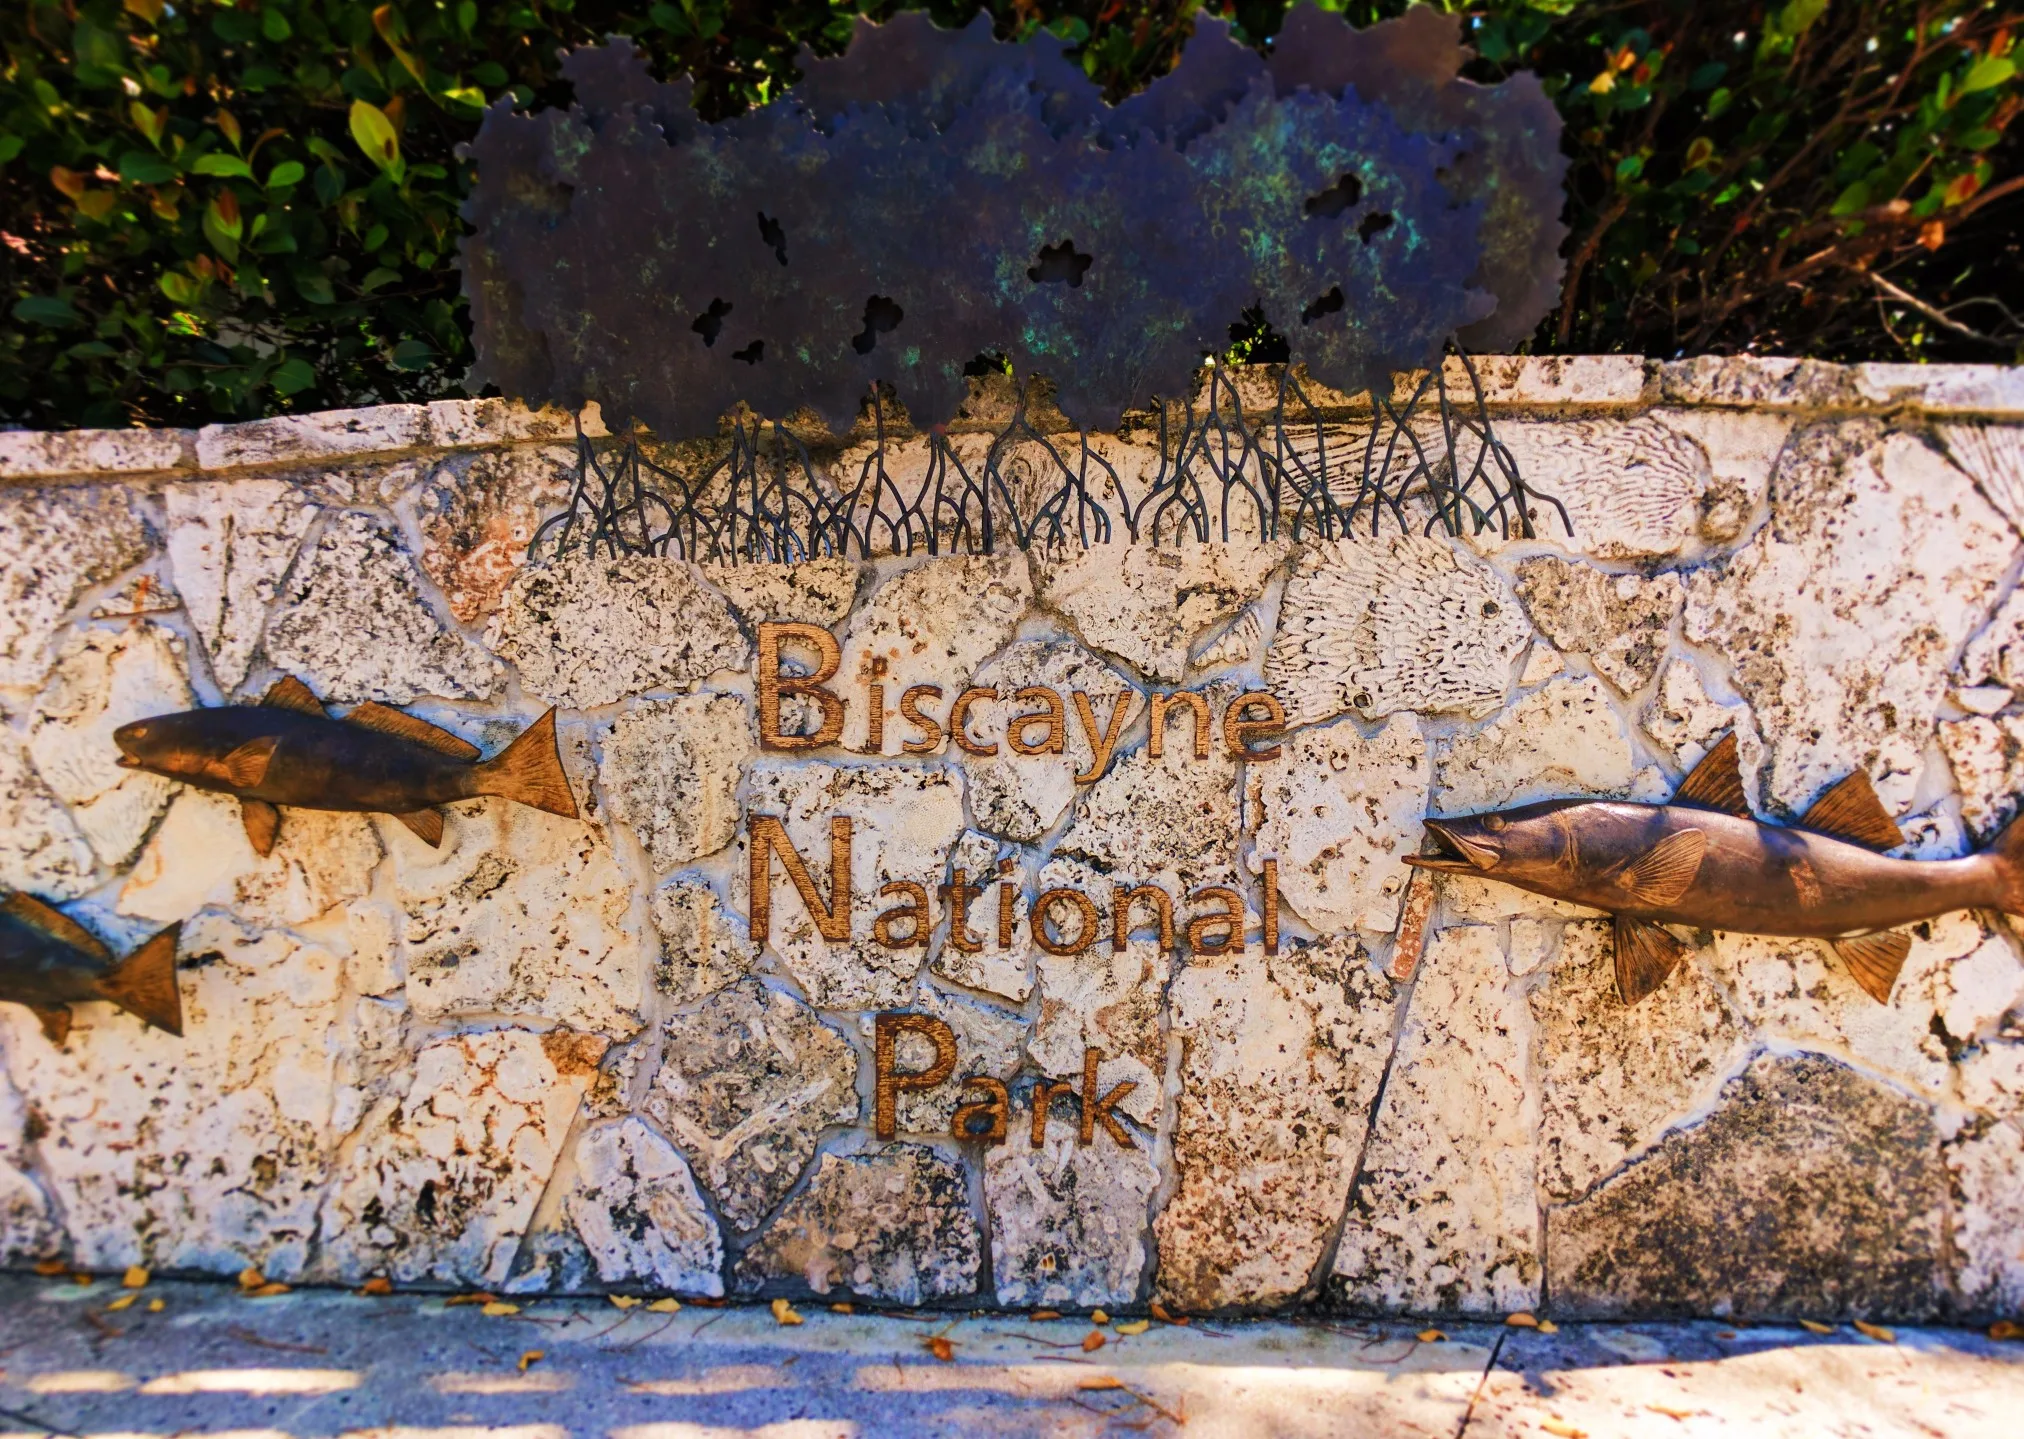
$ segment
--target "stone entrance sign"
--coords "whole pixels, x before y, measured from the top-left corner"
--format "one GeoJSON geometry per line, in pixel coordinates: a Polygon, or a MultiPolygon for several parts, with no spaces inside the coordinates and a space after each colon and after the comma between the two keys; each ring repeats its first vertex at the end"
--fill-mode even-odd
{"type": "MultiPolygon", "coordinates": [[[[314,415],[196,431],[0,435],[0,885],[54,907],[115,956],[179,922],[180,1039],[108,1003],[78,1002],[59,1040],[24,1006],[0,1003],[0,1251],[12,1262],[500,1290],[810,1297],[903,1305],[1264,1310],[1304,1303],[1411,1313],[1985,1315],[2024,1306],[2024,950],[2008,919],[1972,909],[1921,921],[1882,1004],[1823,943],[1673,928],[1683,957],[1635,1008],[1618,1002],[1610,917],[1446,866],[1415,869],[1427,821],[1570,797],[1663,802],[1727,733],[1754,813],[1787,824],[1859,771],[1917,860],[1968,854],[2009,821],[2023,785],[2024,378],[2009,370],[1605,359],[1477,360],[1485,402],[1526,482],[1569,515],[1533,539],[1421,529],[727,566],[582,550],[527,559],[535,530],[571,501],[574,419],[488,400],[314,415]],[[287,676],[341,717],[371,701],[497,756],[550,707],[576,817],[483,797],[445,805],[440,845],[393,817],[286,807],[263,855],[233,799],[118,764],[115,729],[164,712],[254,702],[287,676]]],[[[850,473],[867,438],[803,429],[814,476],[850,473]]],[[[1120,474],[1144,473],[1157,438],[1133,428],[1087,439],[1120,474]]],[[[1371,416],[1345,400],[1317,423],[1351,439],[1371,416]]],[[[886,442],[889,468],[936,453],[886,442]]]]}

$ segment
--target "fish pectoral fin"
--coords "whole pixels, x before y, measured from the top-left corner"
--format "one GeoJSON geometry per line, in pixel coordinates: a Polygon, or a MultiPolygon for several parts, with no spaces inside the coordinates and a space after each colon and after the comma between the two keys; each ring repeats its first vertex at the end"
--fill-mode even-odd
{"type": "Polygon", "coordinates": [[[444,820],[441,811],[431,808],[425,808],[409,812],[398,813],[393,816],[431,847],[440,847],[444,832],[444,820]]]}
{"type": "Polygon", "coordinates": [[[1751,817],[1740,770],[1736,733],[1732,730],[1709,751],[1682,782],[1673,797],[1673,803],[1701,807],[1744,817],[1751,817]]]}
{"type": "Polygon", "coordinates": [[[372,701],[367,701],[357,706],[344,717],[344,722],[406,739],[462,761],[474,761],[482,754],[478,747],[447,731],[404,712],[372,701]]]}
{"type": "Polygon", "coordinates": [[[1660,926],[1640,919],[1619,915],[1614,918],[1614,975],[1619,998],[1625,1005],[1634,1005],[1659,988],[1691,950],[1691,946],[1660,926]]]}
{"type": "Polygon", "coordinates": [[[1857,770],[1832,787],[1819,798],[1799,821],[1799,826],[1843,839],[1880,851],[1891,849],[1904,842],[1902,834],[1876,794],[1867,771],[1857,770]]]}
{"type": "Polygon", "coordinates": [[[291,710],[318,717],[327,717],[326,709],[305,683],[293,676],[285,676],[267,689],[260,702],[261,706],[291,710]]]}
{"type": "Polygon", "coordinates": [[[279,742],[279,736],[264,736],[240,745],[225,756],[219,763],[221,776],[235,788],[252,788],[262,784],[279,742]]]}
{"type": "Polygon", "coordinates": [[[257,855],[264,859],[270,855],[276,843],[281,812],[273,804],[255,799],[241,798],[242,821],[248,841],[257,855]]]}
{"type": "Polygon", "coordinates": [[[1896,980],[1911,948],[1911,937],[1903,932],[1894,930],[1835,939],[1830,942],[1858,985],[1877,1003],[1888,1005],[1896,980]]]}
{"type": "Polygon", "coordinates": [[[31,1011],[35,1014],[46,1037],[52,1045],[63,1045],[71,1029],[73,1021],[71,1012],[67,1006],[38,1007],[30,1005],[31,1011]]]}
{"type": "Polygon", "coordinates": [[[64,944],[82,951],[106,963],[112,960],[111,951],[95,936],[60,911],[24,893],[16,892],[0,902],[0,908],[15,919],[64,944]]]}
{"type": "Polygon", "coordinates": [[[1705,832],[1689,828],[1667,836],[1617,874],[1616,883],[1625,893],[1626,899],[1641,906],[1654,907],[1673,904],[1686,894],[1697,876],[1707,845],[1705,832]]]}

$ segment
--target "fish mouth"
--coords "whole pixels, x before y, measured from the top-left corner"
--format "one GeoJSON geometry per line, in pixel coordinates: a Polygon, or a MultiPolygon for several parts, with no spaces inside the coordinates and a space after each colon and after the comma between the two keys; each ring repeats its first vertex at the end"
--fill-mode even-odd
{"type": "Polygon", "coordinates": [[[120,768],[137,769],[141,767],[139,759],[133,755],[123,751],[117,757],[115,762],[120,768]]]}
{"type": "Polygon", "coordinates": [[[1438,847],[1434,852],[1405,856],[1407,865],[1439,872],[1472,873],[1493,869],[1501,857],[1493,848],[1468,838],[1444,822],[1429,819],[1424,822],[1425,832],[1435,840],[1438,847]]]}

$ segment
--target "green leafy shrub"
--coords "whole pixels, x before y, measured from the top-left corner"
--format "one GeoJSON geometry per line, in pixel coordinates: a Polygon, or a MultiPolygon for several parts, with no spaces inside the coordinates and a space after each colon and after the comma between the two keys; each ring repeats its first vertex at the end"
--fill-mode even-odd
{"type": "MultiPolygon", "coordinates": [[[[490,102],[560,102],[556,50],[618,32],[636,37],[664,74],[694,73],[700,109],[715,117],[767,99],[792,80],[798,49],[839,50],[860,7],[879,17],[899,6],[824,0],[607,4],[586,0],[182,0],[15,0],[0,26],[0,422],[38,426],[202,423],[285,411],[457,395],[470,354],[454,261],[468,171],[457,152],[490,102]]],[[[1593,4],[1493,0],[1468,19],[1485,79],[1519,67],[1539,72],[1568,120],[1572,239],[1565,305],[1534,341],[1538,348],[1671,352],[1758,347],[1834,356],[2012,358],[2018,332],[2014,197],[2023,183],[2009,127],[2020,104],[2016,54],[2001,9],[1964,0],[1790,0],[1784,4],[1627,0],[1593,4]]],[[[1192,27],[1196,0],[995,0],[1000,34],[1046,26],[1076,44],[1086,70],[1120,95],[1163,73],[1192,27]]],[[[1227,10],[1248,39],[1265,45],[1285,14],[1284,0],[1244,0],[1227,10]]],[[[1362,24],[1404,8],[1392,1],[1346,8],[1362,24]]],[[[935,0],[937,19],[960,24],[974,5],[935,0]]]]}

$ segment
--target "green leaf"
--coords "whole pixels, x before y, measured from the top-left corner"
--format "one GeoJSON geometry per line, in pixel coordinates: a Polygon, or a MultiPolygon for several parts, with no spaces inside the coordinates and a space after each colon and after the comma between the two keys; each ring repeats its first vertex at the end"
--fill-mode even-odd
{"type": "Polygon", "coordinates": [[[2011,79],[2016,73],[2016,63],[2008,57],[1984,56],[1975,63],[1961,82],[1959,93],[1963,95],[1976,93],[1993,88],[2011,79]]]}
{"type": "Polygon", "coordinates": [[[198,281],[179,271],[169,271],[162,274],[158,282],[160,289],[174,303],[187,307],[196,305],[201,297],[203,287],[198,281]]]}
{"type": "Polygon", "coordinates": [[[17,157],[26,143],[21,136],[14,134],[0,134],[0,165],[4,165],[17,157]]]}
{"type": "Polygon", "coordinates": [[[246,161],[236,156],[214,153],[201,157],[192,168],[196,174],[233,178],[253,178],[253,171],[246,161]]]}
{"type": "Polygon", "coordinates": [[[261,15],[261,26],[263,37],[270,41],[278,43],[289,39],[293,33],[292,28],[285,14],[276,6],[270,5],[264,9],[261,15]]]}
{"type": "Polygon", "coordinates": [[[277,189],[298,184],[306,174],[306,167],[299,161],[289,160],[275,165],[270,172],[266,182],[266,189],[277,189]]]}
{"type": "Polygon", "coordinates": [[[1968,132],[1960,137],[1959,142],[1966,149],[1977,151],[1989,149],[2001,141],[2003,132],[1989,128],[1979,128],[1968,132]]]}
{"type": "Polygon", "coordinates": [[[67,299],[57,296],[27,296],[16,302],[12,312],[16,320],[49,328],[64,328],[81,323],[81,318],[67,299]]]}
{"type": "Polygon", "coordinates": [[[396,270],[385,267],[378,267],[368,272],[361,283],[361,289],[369,293],[390,284],[395,283],[400,279],[400,273],[396,270]]]}
{"type": "Polygon", "coordinates": [[[161,156],[139,150],[130,150],[121,155],[118,168],[121,179],[127,183],[147,185],[164,184],[174,180],[178,172],[175,166],[161,156]]]}
{"type": "Polygon", "coordinates": [[[350,131],[356,143],[370,160],[398,183],[403,172],[398,133],[386,114],[379,107],[361,99],[353,102],[350,111],[350,131]]]}
{"type": "Polygon", "coordinates": [[[325,275],[312,271],[302,271],[293,276],[295,287],[304,299],[315,305],[329,305],[335,303],[335,296],[330,280],[325,275]]]}
{"type": "Polygon", "coordinates": [[[277,393],[284,395],[293,395],[316,384],[315,370],[305,361],[297,357],[291,357],[275,368],[270,377],[270,383],[277,393]]]}
{"type": "Polygon", "coordinates": [[[1733,98],[1731,90],[1725,86],[1715,90],[1709,97],[1705,112],[1707,118],[1711,120],[1717,118],[1729,108],[1733,98]]]}
{"type": "Polygon", "coordinates": [[[1615,168],[1615,176],[1620,181],[1627,181],[1637,178],[1641,173],[1645,163],[1643,155],[1631,154],[1621,158],[1615,168]]]}
{"type": "Polygon", "coordinates": [[[80,18],[72,30],[72,48],[79,65],[99,70],[117,72],[124,68],[126,51],[118,35],[95,24],[85,18],[80,18]]]}
{"type": "Polygon", "coordinates": [[[394,348],[391,355],[391,362],[396,368],[413,371],[427,368],[435,360],[436,350],[425,341],[413,337],[400,341],[394,348]]]}
{"type": "Polygon", "coordinates": [[[1870,183],[1866,180],[1857,180],[1843,190],[1830,207],[1830,215],[1840,217],[1855,213],[1867,207],[1870,195],[1870,183]]]}

